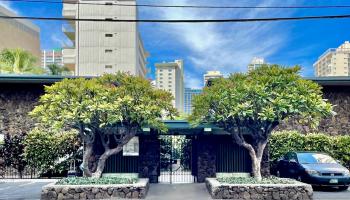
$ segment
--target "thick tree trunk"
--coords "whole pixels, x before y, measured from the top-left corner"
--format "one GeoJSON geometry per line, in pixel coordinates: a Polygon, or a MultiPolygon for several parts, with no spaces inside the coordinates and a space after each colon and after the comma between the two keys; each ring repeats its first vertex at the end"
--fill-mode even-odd
{"type": "Polygon", "coordinates": [[[123,148],[122,146],[119,146],[113,149],[107,150],[101,155],[101,156],[98,161],[96,172],[92,173],[92,177],[95,178],[100,178],[102,175],[103,171],[105,167],[106,162],[109,157],[116,154],[120,152],[123,148]]]}
{"type": "Polygon", "coordinates": [[[86,144],[85,146],[83,158],[83,170],[84,176],[89,177],[93,176],[92,175],[92,174],[89,168],[89,160],[92,154],[93,148],[93,144],[86,144]]]}

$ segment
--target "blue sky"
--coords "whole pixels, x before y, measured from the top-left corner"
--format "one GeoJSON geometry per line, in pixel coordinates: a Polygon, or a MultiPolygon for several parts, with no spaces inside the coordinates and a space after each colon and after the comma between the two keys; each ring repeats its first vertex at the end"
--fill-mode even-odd
{"type": "MultiPolygon", "coordinates": [[[[150,70],[149,77],[154,78],[154,63],[179,59],[185,59],[185,82],[188,87],[201,87],[203,83],[202,77],[206,70],[219,70],[226,74],[234,72],[245,72],[248,64],[253,57],[264,57],[266,61],[287,66],[302,65],[302,76],[313,76],[313,63],[326,49],[338,46],[345,41],[350,39],[350,19],[337,19],[335,20],[315,20],[303,21],[244,23],[218,24],[140,24],[140,30],[146,49],[150,52],[151,56],[148,61],[150,70]]],[[[159,8],[139,8],[139,17],[145,19],[190,19],[245,18],[280,17],[320,15],[331,15],[350,14],[350,9],[254,9],[226,10],[159,8]]],[[[249,5],[253,6],[294,5],[350,5],[350,0],[315,1],[291,0],[266,0],[262,1],[246,0],[219,0],[215,1],[209,0],[164,0],[160,1],[150,0],[139,0],[138,3],[170,4],[181,5],[235,5],[242,6],[249,5]]],[[[38,16],[61,17],[62,5],[52,4],[9,3],[0,1],[1,4],[6,6],[23,16],[38,16]]],[[[61,31],[61,22],[34,21],[41,29],[41,48],[46,49],[56,48],[69,43],[61,31]]]]}

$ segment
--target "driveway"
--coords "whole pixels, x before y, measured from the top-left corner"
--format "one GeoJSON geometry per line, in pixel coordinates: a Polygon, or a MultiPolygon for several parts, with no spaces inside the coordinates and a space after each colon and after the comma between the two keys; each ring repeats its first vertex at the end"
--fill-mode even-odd
{"type": "MultiPolygon", "coordinates": [[[[146,199],[147,200],[210,200],[211,199],[204,184],[151,184],[149,192],[146,199]]],[[[10,181],[5,183],[0,181],[0,200],[29,200],[40,199],[41,187],[53,181],[51,180],[22,180],[10,181]]],[[[344,191],[340,191],[329,190],[325,191],[314,191],[314,200],[345,200],[350,199],[350,190],[344,191]]]]}

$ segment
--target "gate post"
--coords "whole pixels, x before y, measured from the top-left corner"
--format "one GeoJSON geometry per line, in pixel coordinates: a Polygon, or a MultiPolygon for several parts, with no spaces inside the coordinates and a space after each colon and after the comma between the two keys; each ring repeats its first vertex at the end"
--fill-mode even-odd
{"type": "Polygon", "coordinates": [[[160,174],[160,142],[158,138],[158,136],[154,135],[155,136],[148,135],[146,136],[140,136],[139,138],[140,142],[139,157],[139,174],[140,178],[149,178],[150,183],[158,183],[158,177],[160,174]]]}
{"type": "Polygon", "coordinates": [[[216,177],[216,148],[215,139],[211,136],[198,136],[196,140],[196,144],[195,146],[197,157],[195,160],[197,161],[196,166],[192,166],[197,168],[195,170],[197,177],[197,183],[201,183],[205,182],[205,179],[211,177],[216,177]]]}

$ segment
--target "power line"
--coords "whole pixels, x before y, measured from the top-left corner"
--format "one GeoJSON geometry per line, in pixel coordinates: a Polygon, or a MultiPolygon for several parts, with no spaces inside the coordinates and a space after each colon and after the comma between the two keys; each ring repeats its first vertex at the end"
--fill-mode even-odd
{"type": "Polygon", "coordinates": [[[257,22],[280,21],[286,21],[305,20],[328,19],[341,19],[350,18],[350,14],[346,15],[338,15],[316,16],[293,17],[267,18],[247,18],[225,19],[195,19],[187,20],[177,19],[171,20],[149,19],[111,19],[113,18],[99,19],[85,18],[81,19],[71,18],[66,18],[46,17],[42,17],[20,16],[0,16],[0,19],[20,19],[39,20],[62,21],[74,21],[97,22],[126,22],[131,23],[129,22],[150,23],[230,23],[257,22]]]}
{"type": "Polygon", "coordinates": [[[204,9],[317,9],[338,8],[350,8],[350,5],[323,5],[315,6],[317,5],[303,6],[299,5],[291,6],[226,6],[198,5],[168,5],[146,4],[138,4],[134,5],[126,4],[115,3],[111,4],[102,4],[89,2],[69,1],[63,1],[65,2],[59,1],[37,0],[0,0],[0,1],[13,2],[39,3],[61,4],[70,4],[91,5],[105,6],[107,5],[131,7],[143,7],[164,8],[183,8],[204,9]]]}

